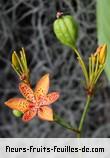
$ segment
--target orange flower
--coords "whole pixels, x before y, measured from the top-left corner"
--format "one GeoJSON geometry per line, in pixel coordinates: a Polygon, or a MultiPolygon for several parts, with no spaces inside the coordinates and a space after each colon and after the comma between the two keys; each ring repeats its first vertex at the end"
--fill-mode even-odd
{"type": "Polygon", "coordinates": [[[5,102],[5,106],[6,105],[12,109],[17,110],[22,112],[23,114],[22,120],[25,122],[27,122],[34,118],[37,115],[40,119],[49,121],[53,121],[53,111],[51,107],[49,105],[55,102],[59,97],[59,93],[57,92],[53,92],[49,94],[47,94],[49,89],[49,74],[46,74],[40,79],[36,85],[34,92],[30,87],[30,86],[23,82],[19,84],[19,89],[21,93],[25,98],[15,98],[9,99],[9,100],[5,102]]]}

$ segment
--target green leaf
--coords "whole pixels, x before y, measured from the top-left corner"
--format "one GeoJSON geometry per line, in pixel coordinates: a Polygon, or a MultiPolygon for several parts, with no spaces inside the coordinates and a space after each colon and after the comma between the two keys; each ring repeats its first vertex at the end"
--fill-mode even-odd
{"type": "Polygon", "coordinates": [[[98,42],[99,44],[103,44],[106,43],[107,45],[107,58],[105,66],[105,71],[108,79],[110,82],[110,0],[97,0],[97,26],[98,42]]]}

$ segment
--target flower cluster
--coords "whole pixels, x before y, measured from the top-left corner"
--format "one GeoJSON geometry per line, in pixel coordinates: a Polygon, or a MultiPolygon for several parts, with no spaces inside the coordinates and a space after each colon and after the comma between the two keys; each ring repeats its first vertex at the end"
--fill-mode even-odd
{"type": "Polygon", "coordinates": [[[15,71],[19,77],[20,80],[26,83],[29,83],[29,69],[28,69],[26,57],[24,48],[23,47],[21,51],[20,49],[20,55],[17,55],[16,51],[15,50],[12,54],[12,66],[15,71]]]}
{"type": "Polygon", "coordinates": [[[78,60],[81,66],[83,73],[85,77],[86,84],[85,87],[88,95],[92,95],[96,84],[101,74],[104,69],[106,59],[107,53],[107,45],[105,44],[103,45],[98,47],[95,53],[93,55],[92,53],[90,57],[89,58],[89,68],[87,69],[84,62],[83,63],[82,58],[78,57],[78,60]]]}

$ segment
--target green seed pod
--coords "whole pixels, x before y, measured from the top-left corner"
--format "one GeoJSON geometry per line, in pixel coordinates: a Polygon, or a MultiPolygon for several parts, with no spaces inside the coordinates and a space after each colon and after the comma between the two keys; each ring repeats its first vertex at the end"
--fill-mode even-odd
{"type": "Polygon", "coordinates": [[[17,110],[14,110],[12,111],[14,116],[19,117],[21,117],[23,113],[17,110]]]}
{"type": "Polygon", "coordinates": [[[74,47],[77,39],[78,29],[77,25],[75,21],[72,16],[68,15],[63,15],[63,13],[59,14],[61,13],[57,13],[57,18],[54,23],[53,26],[54,31],[56,35],[56,36],[62,44],[72,47],[74,47]]]}

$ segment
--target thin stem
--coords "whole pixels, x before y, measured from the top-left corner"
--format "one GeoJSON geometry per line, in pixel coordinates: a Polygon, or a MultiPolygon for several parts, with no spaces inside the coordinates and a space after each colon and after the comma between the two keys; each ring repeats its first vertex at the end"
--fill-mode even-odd
{"type": "Polygon", "coordinates": [[[104,64],[103,66],[101,65],[103,67],[99,67],[99,69],[97,73],[97,75],[94,80],[94,84],[96,84],[97,80],[98,80],[101,74],[104,69],[104,64]]]}
{"type": "Polygon", "coordinates": [[[21,72],[17,72],[19,71],[13,66],[15,65],[11,64],[12,67],[19,77],[20,77],[21,72]]]}
{"type": "Polygon", "coordinates": [[[77,134],[77,138],[80,138],[81,136],[82,128],[83,130],[84,121],[86,117],[86,115],[88,111],[91,99],[91,96],[89,95],[88,94],[87,99],[83,113],[80,121],[78,130],[81,132],[77,134]]]}
{"type": "Polygon", "coordinates": [[[71,124],[70,124],[67,122],[54,112],[54,121],[58,124],[67,129],[73,132],[80,133],[78,129],[72,127],[71,124]]]}
{"type": "Polygon", "coordinates": [[[91,82],[91,72],[92,74],[91,65],[91,57],[89,57],[89,79],[91,82]]]}
{"type": "Polygon", "coordinates": [[[85,77],[87,84],[89,79],[88,77],[88,74],[86,66],[80,54],[76,48],[74,47],[72,47],[73,51],[76,53],[77,57],[77,59],[78,59],[80,64],[85,77]]]}
{"type": "Polygon", "coordinates": [[[24,69],[20,60],[18,56],[14,50],[14,53],[19,64],[22,71],[23,73],[24,71],[24,69]]]}

